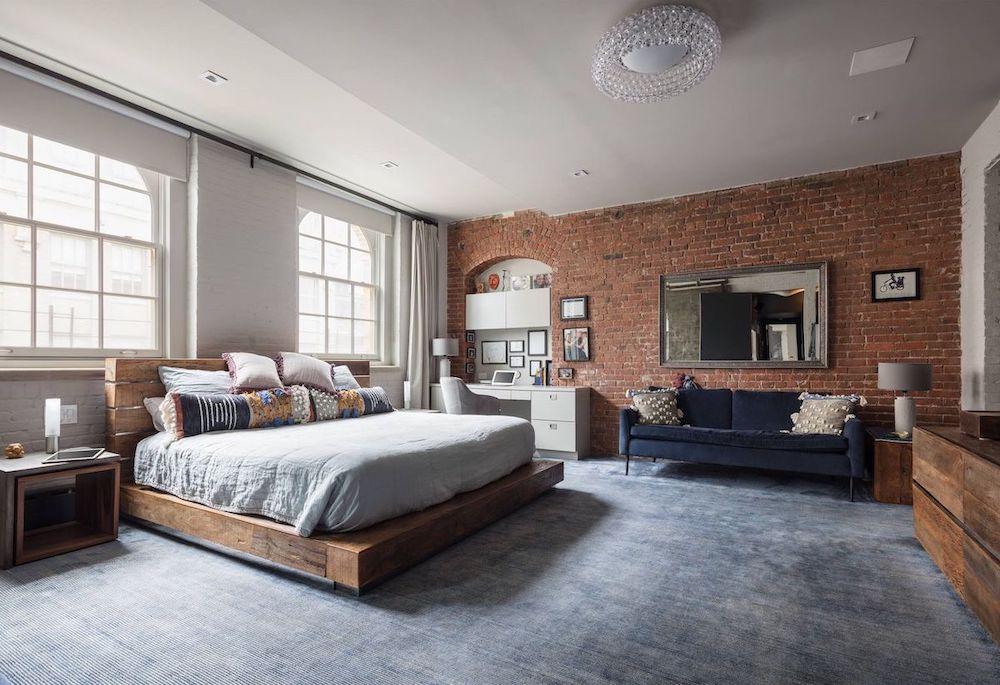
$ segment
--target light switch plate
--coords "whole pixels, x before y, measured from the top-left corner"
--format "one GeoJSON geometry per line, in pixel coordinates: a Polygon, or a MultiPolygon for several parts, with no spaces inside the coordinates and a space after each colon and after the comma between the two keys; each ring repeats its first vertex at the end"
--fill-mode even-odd
{"type": "Polygon", "coordinates": [[[78,419],[77,405],[73,404],[74,405],[61,405],[61,417],[60,424],[76,424],[78,419]]]}

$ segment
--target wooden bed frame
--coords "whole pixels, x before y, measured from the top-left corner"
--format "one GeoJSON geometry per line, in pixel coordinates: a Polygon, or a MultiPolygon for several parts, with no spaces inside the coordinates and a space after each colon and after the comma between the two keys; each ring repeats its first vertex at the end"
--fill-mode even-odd
{"type": "MultiPolygon", "coordinates": [[[[563,464],[559,461],[536,460],[483,487],[424,510],[401,516],[357,532],[302,537],[296,534],[293,527],[261,517],[228,513],[195,503],[134,483],[132,464],[137,443],[154,432],[150,416],[143,406],[143,398],[163,396],[165,392],[157,374],[160,365],[207,370],[225,370],[222,359],[107,359],[105,374],[106,419],[106,448],[122,456],[121,513],[128,518],[165,527],[333,581],[337,587],[357,595],[521,507],[563,480],[563,464]]],[[[369,387],[370,373],[368,361],[333,362],[348,365],[361,386],[369,387]]]]}

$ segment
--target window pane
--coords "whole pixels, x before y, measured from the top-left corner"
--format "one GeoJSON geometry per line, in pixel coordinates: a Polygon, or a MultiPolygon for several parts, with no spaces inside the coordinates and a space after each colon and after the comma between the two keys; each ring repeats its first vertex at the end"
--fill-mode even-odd
{"type": "Polygon", "coordinates": [[[341,317],[352,317],[351,302],[351,286],[345,283],[329,282],[328,303],[329,309],[328,314],[341,317]]]}
{"type": "Polygon", "coordinates": [[[324,242],[324,248],[325,252],[324,273],[329,276],[348,279],[348,248],[339,246],[332,243],[324,242]]]}
{"type": "Polygon", "coordinates": [[[328,353],[339,354],[351,354],[351,321],[348,319],[328,318],[329,332],[329,336],[328,353]]]}
{"type": "Polygon", "coordinates": [[[373,282],[372,266],[370,253],[360,251],[355,249],[351,249],[351,280],[367,283],[373,282]]]}
{"type": "Polygon", "coordinates": [[[354,286],[354,318],[374,320],[375,316],[375,297],[374,288],[363,286],[354,286]]]}
{"type": "Polygon", "coordinates": [[[103,344],[105,348],[113,348],[139,350],[151,349],[155,347],[155,304],[153,300],[126,297],[104,296],[104,340],[103,344]]]}
{"type": "Polygon", "coordinates": [[[349,228],[347,223],[330,217],[325,217],[326,240],[332,241],[346,245],[348,244],[348,232],[349,228]]]}
{"type": "Polygon", "coordinates": [[[153,296],[155,292],[154,285],[154,252],[152,248],[147,248],[109,241],[104,242],[104,291],[117,294],[153,296]]]}
{"type": "Polygon", "coordinates": [[[354,321],[354,354],[374,354],[375,327],[374,322],[368,321],[354,321]]]}
{"type": "Polygon", "coordinates": [[[322,269],[321,265],[322,241],[301,236],[299,238],[299,270],[308,273],[321,273],[322,269]]]}
{"type": "Polygon", "coordinates": [[[94,181],[39,167],[33,167],[34,178],[33,203],[35,219],[61,225],[90,230],[94,229],[94,203],[95,185],[94,181]]]}
{"type": "Polygon", "coordinates": [[[13,224],[0,224],[0,281],[30,284],[31,280],[31,259],[32,241],[30,227],[13,224]]]}
{"type": "Polygon", "coordinates": [[[37,266],[36,281],[38,285],[62,288],[93,290],[98,290],[98,239],[74,235],[43,229],[37,229],[37,266]]]}
{"type": "Polygon", "coordinates": [[[30,288],[0,285],[0,345],[8,346],[27,347],[31,345],[30,315],[31,292],[30,288]]]}
{"type": "Polygon", "coordinates": [[[36,295],[36,325],[37,333],[36,346],[41,347],[61,347],[94,348],[98,347],[98,295],[78,292],[53,291],[38,289],[36,295]]]}
{"type": "Polygon", "coordinates": [[[33,157],[34,161],[93,176],[95,172],[95,155],[73,147],[35,136],[33,142],[33,157]]]}
{"type": "Polygon", "coordinates": [[[302,219],[299,224],[299,232],[317,238],[322,238],[322,217],[318,214],[314,212],[308,212],[302,219]]]}
{"type": "Polygon", "coordinates": [[[326,282],[321,279],[299,276],[299,313],[316,314],[321,315],[325,314],[325,304],[324,293],[326,282]]]}
{"type": "Polygon", "coordinates": [[[135,166],[104,157],[100,157],[100,179],[136,188],[142,190],[147,190],[147,186],[139,171],[135,166]]]}
{"type": "Polygon", "coordinates": [[[152,241],[152,211],[150,195],[144,193],[121,188],[101,183],[100,188],[100,232],[145,241],[152,241]]]}
{"type": "Polygon", "coordinates": [[[27,187],[28,183],[28,164],[4,158],[0,158],[0,214],[6,214],[14,216],[27,217],[28,209],[27,187]]]}
{"type": "Polygon", "coordinates": [[[28,134],[9,128],[0,126],[0,152],[18,156],[23,158],[27,158],[27,150],[28,134]]]}
{"type": "Polygon", "coordinates": [[[299,351],[305,353],[325,353],[325,333],[324,329],[326,320],[323,316],[299,316],[299,341],[298,343],[299,351]]]}
{"type": "Polygon", "coordinates": [[[363,230],[360,227],[352,225],[351,227],[351,240],[350,244],[352,247],[366,251],[370,251],[370,246],[368,241],[364,234],[363,230]]]}

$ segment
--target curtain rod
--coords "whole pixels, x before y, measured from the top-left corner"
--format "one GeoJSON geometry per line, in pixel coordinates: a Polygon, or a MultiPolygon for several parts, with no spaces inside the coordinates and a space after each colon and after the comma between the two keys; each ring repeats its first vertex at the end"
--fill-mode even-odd
{"type": "Polygon", "coordinates": [[[423,222],[437,226],[437,221],[425,216],[420,215],[367,195],[308,171],[299,168],[291,164],[254,150],[236,142],[187,124],[86,83],[80,81],[7,52],[0,49],[0,58],[101,97],[199,136],[231,148],[249,156],[251,168],[254,164],[254,160],[261,160],[295,173],[398,213],[405,214],[423,222]]]}

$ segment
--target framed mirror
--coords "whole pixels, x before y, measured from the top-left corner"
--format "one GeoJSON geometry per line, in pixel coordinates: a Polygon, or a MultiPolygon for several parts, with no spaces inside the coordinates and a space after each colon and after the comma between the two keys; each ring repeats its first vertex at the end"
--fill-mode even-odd
{"type": "Polygon", "coordinates": [[[701,368],[827,368],[827,262],[812,263],[665,275],[660,277],[660,362],[663,366],[701,368]]]}

